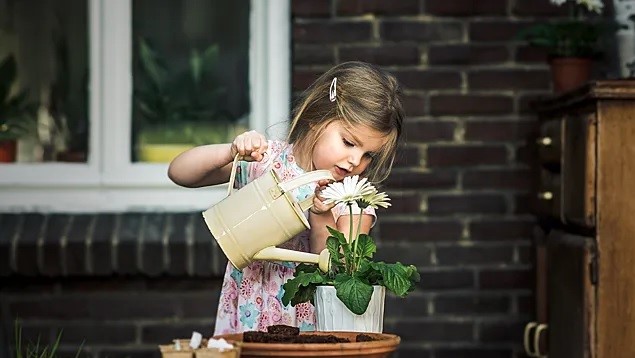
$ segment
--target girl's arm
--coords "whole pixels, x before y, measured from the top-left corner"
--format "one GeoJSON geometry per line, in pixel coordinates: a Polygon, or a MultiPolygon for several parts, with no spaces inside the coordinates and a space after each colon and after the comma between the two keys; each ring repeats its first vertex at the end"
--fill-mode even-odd
{"type": "MultiPolygon", "coordinates": [[[[315,253],[319,253],[326,248],[326,240],[330,234],[327,229],[327,225],[336,229],[344,234],[344,236],[348,238],[350,230],[350,219],[349,215],[343,215],[339,217],[336,224],[332,213],[330,210],[320,215],[310,211],[309,222],[311,226],[310,235],[310,244],[311,252],[315,253]]],[[[360,234],[369,234],[374,218],[372,215],[364,214],[355,214],[353,217],[353,232],[356,233],[358,222],[361,220],[360,234]]]]}
{"type": "Polygon", "coordinates": [[[226,143],[222,144],[203,145],[188,150],[182,153],[172,160],[168,169],[168,177],[175,183],[182,186],[191,188],[224,183],[229,180],[233,158],[231,148],[232,144],[226,143]]]}
{"type": "Polygon", "coordinates": [[[261,161],[268,146],[266,138],[261,134],[255,131],[250,131],[237,136],[232,143],[205,145],[193,148],[182,153],[172,160],[169,166],[168,173],[168,177],[176,184],[187,187],[199,187],[224,183],[228,181],[231,171],[231,164],[235,156],[238,154],[251,160],[261,161]]]}

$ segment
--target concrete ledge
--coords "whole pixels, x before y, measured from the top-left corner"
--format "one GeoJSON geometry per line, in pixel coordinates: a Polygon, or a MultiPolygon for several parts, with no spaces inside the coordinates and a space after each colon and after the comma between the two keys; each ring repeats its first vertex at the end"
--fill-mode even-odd
{"type": "Polygon", "coordinates": [[[0,213],[0,277],[15,275],[57,277],[126,275],[222,277],[227,260],[206,226],[200,213],[150,213],[128,212],[124,213],[49,214],[29,213],[0,213]]]}

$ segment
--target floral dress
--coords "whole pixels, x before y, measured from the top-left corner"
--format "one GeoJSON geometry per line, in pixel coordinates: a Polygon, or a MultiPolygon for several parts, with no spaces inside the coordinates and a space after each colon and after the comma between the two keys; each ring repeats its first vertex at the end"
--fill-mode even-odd
{"type": "MultiPolygon", "coordinates": [[[[267,326],[281,324],[298,327],[303,331],[315,330],[314,307],[309,301],[295,306],[283,306],[281,299],[284,293],[283,284],[292,277],[298,263],[275,261],[255,261],[240,272],[228,262],[224,277],[215,324],[214,335],[252,331],[266,331],[267,326]]],[[[272,168],[283,182],[305,173],[297,164],[292,153],[292,145],[279,141],[269,141],[268,149],[261,162],[240,162],[237,171],[235,186],[239,189],[272,168]]],[[[306,230],[278,247],[298,251],[309,252],[309,230],[306,230]]],[[[296,200],[303,200],[314,193],[315,182],[295,189],[292,193],[296,200]]],[[[348,208],[342,204],[332,209],[336,222],[340,215],[349,215],[348,208]]],[[[364,209],[365,214],[376,216],[373,208],[364,209]]]]}

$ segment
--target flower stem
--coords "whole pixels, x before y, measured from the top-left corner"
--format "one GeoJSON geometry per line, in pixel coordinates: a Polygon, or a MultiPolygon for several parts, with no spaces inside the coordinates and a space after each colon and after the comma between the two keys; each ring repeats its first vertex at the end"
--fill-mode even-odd
{"type": "MultiPolygon", "coordinates": [[[[351,244],[353,240],[353,216],[352,203],[347,203],[349,210],[349,237],[347,238],[347,242],[349,245],[349,250],[351,247],[350,243],[351,244]]],[[[349,266],[348,270],[351,275],[354,270],[353,265],[354,267],[355,259],[355,251],[353,247],[352,256],[352,261],[349,266]]]]}
{"type": "MultiPolygon", "coordinates": [[[[362,213],[360,209],[360,213],[357,225],[356,238],[354,248],[354,250],[357,254],[357,246],[361,230],[362,213]]],[[[359,266],[361,263],[361,255],[357,256],[355,262],[354,267],[355,271],[359,266]]]]}

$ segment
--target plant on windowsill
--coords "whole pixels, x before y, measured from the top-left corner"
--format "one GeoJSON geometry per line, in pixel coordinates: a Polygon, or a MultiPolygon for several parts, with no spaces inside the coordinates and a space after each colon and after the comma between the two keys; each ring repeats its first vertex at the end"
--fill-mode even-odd
{"type": "Polygon", "coordinates": [[[322,193],[326,203],[344,203],[349,209],[350,231],[347,238],[343,233],[328,226],[330,235],[327,239],[326,245],[331,257],[329,272],[322,272],[316,265],[298,264],[293,278],[284,283],[283,305],[295,304],[310,301],[316,306],[316,330],[331,331],[339,330],[381,332],[383,328],[383,309],[385,290],[387,289],[400,297],[404,297],[414,289],[416,284],[421,278],[415,266],[397,263],[374,262],[373,255],[378,250],[372,236],[360,233],[359,221],[355,232],[353,226],[353,206],[357,205],[362,210],[368,206],[386,208],[390,206],[389,199],[385,193],[379,191],[364,178],[360,180],[358,176],[347,177],[341,182],[331,183],[322,193]]]}
{"type": "Polygon", "coordinates": [[[576,88],[590,79],[593,61],[599,58],[602,53],[601,39],[603,35],[618,28],[615,23],[606,21],[598,16],[602,14],[603,6],[602,0],[549,0],[553,5],[560,6],[564,5],[568,7],[568,18],[538,24],[523,30],[517,34],[517,38],[527,41],[530,45],[546,49],[552,75],[554,91],[558,93],[576,88]]]}
{"type": "Polygon", "coordinates": [[[27,135],[34,133],[36,124],[36,106],[28,100],[28,92],[22,91],[12,94],[12,90],[17,80],[17,65],[14,55],[9,55],[0,62],[0,162],[15,162],[17,144],[17,140],[27,135]]]}
{"type": "Polygon", "coordinates": [[[137,89],[134,94],[135,111],[136,113],[134,126],[138,136],[138,156],[141,161],[158,162],[168,162],[177,154],[196,145],[225,142],[234,136],[236,120],[222,105],[222,96],[226,91],[224,87],[218,84],[213,72],[217,65],[219,54],[219,45],[210,45],[200,53],[197,49],[192,49],[185,68],[171,67],[167,65],[165,60],[144,38],[139,43],[139,55],[140,71],[137,89]]]}

